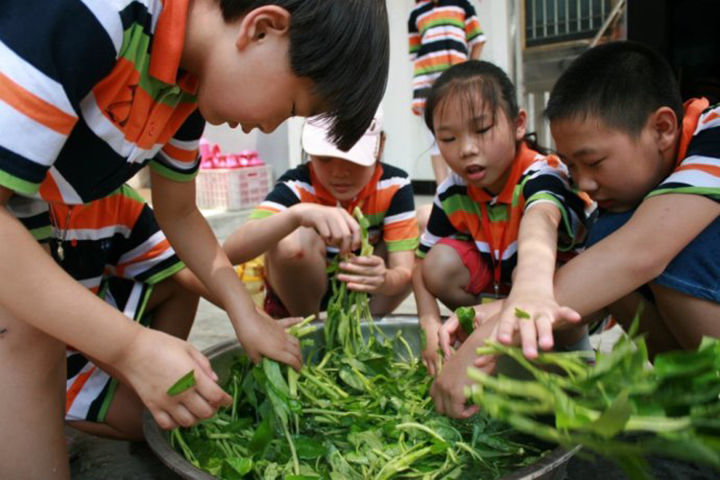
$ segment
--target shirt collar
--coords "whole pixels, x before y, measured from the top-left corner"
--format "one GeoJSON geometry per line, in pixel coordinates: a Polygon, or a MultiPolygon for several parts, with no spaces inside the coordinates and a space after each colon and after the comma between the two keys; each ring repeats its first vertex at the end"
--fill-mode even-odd
{"type": "MultiPolygon", "coordinates": [[[[354,207],[360,205],[376,191],[379,180],[383,173],[383,169],[381,163],[377,161],[375,170],[370,180],[349,204],[347,210],[352,213],[354,207]]],[[[313,165],[311,162],[309,166],[312,186],[315,190],[315,194],[321,204],[325,205],[334,206],[338,205],[338,201],[321,183],[318,179],[314,171],[313,165]]]]}
{"type": "Polygon", "coordinates": [[[677,160],[678,165],[685,159],[689,143],[693,136],[695,131],[701,114],[709,105],[709,101],[705,98],[701,98],[699,99],[691,99],[684,103],[684,108],[685,112],[684,114],[679,148],[677,160]]]}
{"type": "Polygon", "coordinates": [[[497,196],[493,196],[484,189],[476,187],[468,183],[467,186],[468,194],[472,200],[478,203],[487,203],[491,202],[508,204],[512,204],[516,186],[521,176],[530,164],[534,162],[537,155],[535,151],[530,149],[523,141],[521,143],[513,163],[511,171],[507,181],[501,191],[497,196]]]}
{"type": "Polygon", "coordinates": [[[152,42],[151,56],[148,71],[151,76],[169,85],[177,85],[188,93],[195,94],[198,88],[198,83],[196,78],[186,72],[180,72],[180,63],[184,46],[188,8],[188,0],[164,0],[161,13],[158,19],[152,42]]]}

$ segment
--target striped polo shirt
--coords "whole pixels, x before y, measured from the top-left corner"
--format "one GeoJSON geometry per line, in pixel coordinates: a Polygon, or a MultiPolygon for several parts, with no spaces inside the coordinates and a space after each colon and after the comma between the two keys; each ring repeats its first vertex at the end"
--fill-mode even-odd
{"type": "Polygon", "coordinates": [[[205,123],[196,110],[197,80],[179,70],[184,39],[188,0],[5,0],[0,17],[0,185],[22,195],[65,204],[82,204],[112,193],[147,163],[163,175],[180,181],[193,179],[198,167],[198,141],[205,123]]]}
{"type": "Polygon", "coordinates": [[[474,46],[485,42],[485,36],[482,30],[474,8],[468,0],[418,0],[410,15],[408,22],[410,58],[414,65],[413,88],[413,112],[420,115],[425,105],[425,100],[435,80],[447,69],[468,59],[470,52],[474,46]]]}
{"type": "MultiPolygon", "coordinates": [[[[389,252],[414,250],[418,244],[418,231],[412,187],[407,173],[397,167],[378,162],[372,178],[347,207],[347,211],[351,213],[357,205],[371,224],[368,230],[370,242],[375,245],[382,239],[385,243],[389,252]]],[[[339,206],[339,202],[323,186],[318,180],[310,162],[288,171],[279,179],[274,188],[267,196],[265,200],[251,212],[249,219],[262,219],[302,202],[331,206],[339,206]]]]}
{"type": "Polygon", "coordinates": [[[647,197],[671,193],[677,193],[701,195],[720,202],[720,104],[709,108],[707,99],[696,99],[686,102],[680,147],[675,170],[655,189],[647,197]]]}
{"type": "Polygon", "coordinates": [[[519,227],[524,212],[532,206],[541,202],[549,202],[557,206],[562,215],[558,233],[558,250],[562,252],[578,248],[586,235],[586,203],[580,195],[571,188],[567,168],[554,156],[544,156],[530,149],[523,143],[513,164],[507,183],[497,197],[484,190],[467,184],[465,180],[454,172],[438,187],[426,231],[422,235],[417,254],[421,259],[442,238],[448,237],[473,241],[483,258],[491,268],[496,262],[500,269],[500,284],[506,289],[511,283],[512,273],[517,263],[518,239],[519,227]],[[482,224],[487,217],[487,224],[482,224]]]}
{"type": "Polygon", "coordinates": [[[184,268],[156,221],[152,210],[141,196],[126,184],[108,196],[84,205],[50,204],[50,214],[57,239],[51,245],[53,256],[69,274],[87,288],[97,294],[104,278],[113,277],[141,282],[152,285],[164,280],[184,268]],[[64,251],[62,259],[57,255],[58,241],[64,251]]]}

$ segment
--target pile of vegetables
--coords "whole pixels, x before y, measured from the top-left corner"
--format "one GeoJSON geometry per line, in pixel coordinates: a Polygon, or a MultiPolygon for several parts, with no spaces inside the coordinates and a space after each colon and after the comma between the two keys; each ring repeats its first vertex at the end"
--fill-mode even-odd
{"type": "MultiPolygon", "coordinates": [[[[444,479],[493,479],[534,462],[545,450],[537,442],[484,415],[465,421],[453,421],[436,413],[428,393],[431,379],[402,336],[388,338],[373,324],[366,293],[348,291],[345,283],[333,280],[333,293],[324,330],[324,346],[315,346],[306,338],[300,341],[312,351],[300,373],[267,359],[255,366],[245,357],[238,357],[224,386],[233,398],[232,406],[220,410],[216,416],[190,429],[177,429],[171,432],[171,444],[194,465],[222,479],[252,478],[296,480],[313,479],[352,480],[401,478],[444,479]],[[367,321],[369,333],[365,339],[359,325],[367,321]]],[[[372,248],[367,241],[367,222],[355,211],[363,229],[362,255],[372,254],[372,248]]],[[[298,337],[306,337],[315,327],[304,322],[291,330],[298,337]]]]}
{"type": "Polygon", "coordinates": [[[697,351],[678,351],[658,355],[650,366],[645,339],[635,336],[636,325],[628,335],[620,340],[609,354],[598,354],[593,366],[582,353],[541,353],[537,361],[530,362],[523,355],[521,349],[492,343],[477,350],[479,355],[507,355],[519,363],[531,376],[528,381],[488,375],[472,368],[467,374],[477,383],[466,388],[466,394],[494,418],[505,421],[517,430],[566,446],[581,445],[616,462],[631,479],[648,478],[647,455],[658,455],[707,464],[720,470],[720,340],[705,338],[697,351]]]}

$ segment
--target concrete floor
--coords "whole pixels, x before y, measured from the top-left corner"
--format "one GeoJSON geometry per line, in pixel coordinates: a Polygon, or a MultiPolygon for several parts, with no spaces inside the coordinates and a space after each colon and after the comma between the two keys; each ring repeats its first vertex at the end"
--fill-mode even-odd
{"type": "MultiPolygon", "coordinates": [[[[76,439],[78,456],[71,462],[71,475],[74,480],[140,480],[173,479],[178,478],[159,461],[146,444],[110,440],[93,437],[73,431],[68,432],[76,439]]],[[[225,312],[202,299],[195,324],[190,335],[190,341],[201,350],[227,339],[234,338],[234,333],[225,312]]],[[[568,464],[565,480],[620,480],[626,478],[618,468],[602,459],[594,461],[585,458],[575,457],[568,464]]],[[[654,477],[660,480],[700,480],[720,478],[720,474],[711,470],[664,459],[652,459],[654,477]]],[[[248,212],[219,212],[209,211],[205,214],[219,239],[224,239],[244,221],[248,212]]],[[[621,331],[617,329],[592,340],[596,347],[610,348],[621,331]]],[[[416,308],[412,296],[398,308],[397,313],[416,314],[416,308]]],[[[417,204],[426,204],[431,201],[430,197],[418,197],[417,204]]]]}

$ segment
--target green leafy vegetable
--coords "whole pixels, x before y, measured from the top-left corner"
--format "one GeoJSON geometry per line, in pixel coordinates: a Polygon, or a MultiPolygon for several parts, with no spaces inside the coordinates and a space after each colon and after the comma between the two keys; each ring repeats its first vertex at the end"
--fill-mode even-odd
{"type": "Polygon", "coordinates": [[[526,381],[488,375],[478,370],[470,369],[467,375],[476,383],[466,389],[466,394],[493,418],[506,421],[517,430],[569,447],[580,444],[615,461],[633,479],[647,478],[646,456],[655,454],[708,464],[720,470],[720,340],[706,338],[697,351],[673,352],[657,355],[654,368],[650,365],[644,338],[623,337],[609,354],[598,354],[593,366],[582,353],[541,353],[536,361],[531,362],[524,357],[520,348],[508,347],[493,343],[477,350],[480,355],[508,355],[531,374],[532,379],[526,381]],[[551,415],[555,425],[548,425],[539,419],[551,415]]]}
{"type": "MultiPolygon", "coordinates": [[[[333,278],[332,294],[324,329],[325,345],[310,352],[299,375],[268,359],[255,366],[244,356],[237,358],[223,386],[233,398],[233,405],[219,410],[217,416],[189,429],[176,429],[171,434],[172,445],[192,464],[220,478],[236,478],[243,471],[246,479],[319,479],[344,480],[386,479],[397,477],[437,479],[482,478],[495,479],[534,460],[544,452],[544,448],[484,415],[465,421],[453,421],[436,413],[428,393],[432,380],[404,338],[400,335],[390,338],[374,325],[366,293],[347,291],[346,284],[333,278]],[[366,323],[368,334],[364,338],[360,323],[366,323]]],[[[367,223],[356,209],[363,232],[363,255],[372,255],[372,247],[367,240],[367,223]]],[[[302,331],[310,325],[296,328],[294,334],[302,331]]]]}
{"type": "Polygon", "coordinates": [[[182,377],[166,391],[169,396],[176,396],[182,393],[196,385],[196,381],[194,373],[194,370],[191,370],[182,377]]]}
{"type": "Polygon", "coordinates": [[[474,308],[470,306],[466,306],[464,307],[460,307],[455,310],[455,313],[458,319],[460,325],[464,332],[468,335],[472,334],[474,330],[475,326],[475,317],[476,313],[474,308]]]}

